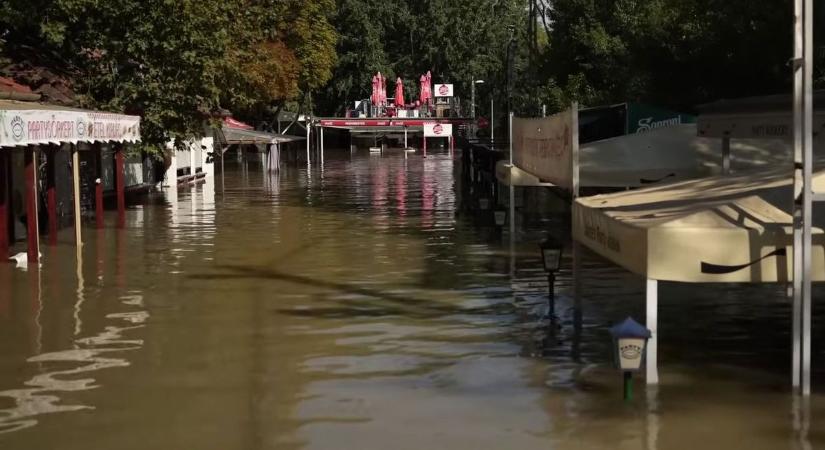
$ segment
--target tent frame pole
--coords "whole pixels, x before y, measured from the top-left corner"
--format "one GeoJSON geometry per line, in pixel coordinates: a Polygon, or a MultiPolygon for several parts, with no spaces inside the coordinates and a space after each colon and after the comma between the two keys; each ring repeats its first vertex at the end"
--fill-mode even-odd
{"type": "Polygon", "coordinates": [[[651,336],[646,347],[646,360],[645,364],[646,376],[646,383],[649,385],[656,385],[659,383],[658,364],[658,333],[657,329],[658,319],[658,281],[653,279],[646,279],[646,327],[651,331],[651,336]]]}

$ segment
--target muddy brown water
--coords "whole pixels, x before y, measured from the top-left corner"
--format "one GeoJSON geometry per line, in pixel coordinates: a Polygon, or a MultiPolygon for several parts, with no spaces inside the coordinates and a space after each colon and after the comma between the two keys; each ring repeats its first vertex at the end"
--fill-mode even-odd
{"type": "MultiPolygon", "coordinates": [[[[456,213],[463,201],[458,161],[442,153],[423,158],[328,151],[324,167],[285,167],[280,175],[265,175],[257,168],[227,162],[226,186],[208,184],[186,191],[160,193],[129,211],[127,229],[116,230],[111,216],[106,230],[85,229],[80,271],[70,229],[65,231],[56,247],[45,247],[42,268],[24,271],[0,264],[0,449],[19,449],[647,449],[814,448],[825,445],[825,403],[818,393],[805,405],[789,396],[789,306],[781,286],[689,285],[661,283],[660,339],[661,387],[647,390],[639,379],[631,402],[621,401],[621,377],[612,368],[607,326],[629,315],[644,319],[643,281],[587,253],[582,276],[582,323],[577,327],[568,257],[558,278],[557,322],[545,319],[547,286],[536,243],[559,223],[556,216],[530,221],[512,247],[478,214],[456,213]]],[[[822,309],[815,308],[815,391],[823,391],[822,309]]]]}

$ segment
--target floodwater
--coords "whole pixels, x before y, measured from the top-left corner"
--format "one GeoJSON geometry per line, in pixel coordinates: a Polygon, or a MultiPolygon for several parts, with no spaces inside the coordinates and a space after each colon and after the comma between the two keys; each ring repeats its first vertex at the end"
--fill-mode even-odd
{"type": "MultiPolygon", "coordinates": [[[[86,229],[80,270],[69,229],[56,247],[44,247],[44,265],[24,271],[0,264],[0,447],[4,449],[604,449],[743,449],[814,448],[825,445],[825,402],[820,394],[804,405],[789,395],[789,307],[781,286],[692,286],[663,283],[660,287],[660,388],[648,389],[637,379],[633,401],[622,401],[621,376],[612,369],[607,326],[629,315],[644,320],[643,281],[586,253],[581,280],[581,310],[573,303],[569,251],[557,283],[556,321],[547,320],[546,283],[536,244],[548,230],[558,230],[559,217],[531,217],[513,244],[489,225],[490,217],[464,210],[458,160],[441,153],[428,157],[327,151],[324,167],[285,167],[280,175],[265,176],[255,164],[247,168],[228,161],[224,187],[210,183],[187,191],[161,193],[129,211],[125,228],[86,229]]],[[[815,313],[815,391],[823,391],[822,310],[818,304],[815,313]]]]}

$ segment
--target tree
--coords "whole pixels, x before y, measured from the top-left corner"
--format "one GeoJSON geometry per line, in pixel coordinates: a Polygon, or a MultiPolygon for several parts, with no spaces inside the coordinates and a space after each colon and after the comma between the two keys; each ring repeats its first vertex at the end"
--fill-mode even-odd
{"type": "Polygon", "coordinates": [[[6,52],[12,60],[24,60],[66,73],[74,81],[77,105],[142,115],[142,137],[148,148],[158,150],[171,140],[181,140],[202,134],[204,121],[216,110],[228,107],[242,112],[256,110],[295,98],[327,82],[333,64],[335,33],[326,20],[325,8],[329,8],[331,0],[288,1],[270,0],[81,0],[9,0],[0,7],[0,30],[5,31],[7,43],[6,52]]]}

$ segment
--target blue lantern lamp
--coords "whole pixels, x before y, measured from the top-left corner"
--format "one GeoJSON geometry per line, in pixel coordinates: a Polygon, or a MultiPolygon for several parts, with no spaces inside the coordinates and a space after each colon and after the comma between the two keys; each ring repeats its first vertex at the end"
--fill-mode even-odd
{"type": "Polygon", "coordinates": [[[644,361],[645,351],[647,342],[651,335],[651,331],[630,317],[628,317],[622,322],[610,328],[610,332],[612,336],[614,345],[614,362],[617,368],[623,372],[624,380],[624,400],[632,400],[632,376],[633,372],[639,371],[644,361]]]}

